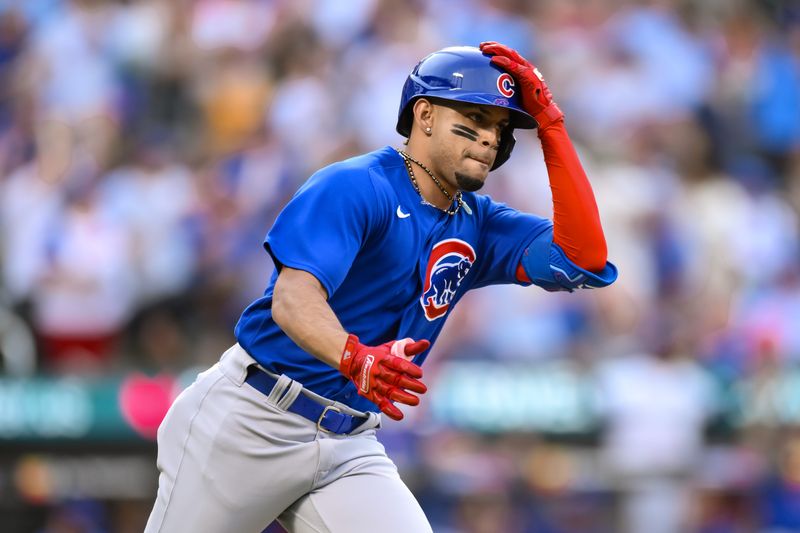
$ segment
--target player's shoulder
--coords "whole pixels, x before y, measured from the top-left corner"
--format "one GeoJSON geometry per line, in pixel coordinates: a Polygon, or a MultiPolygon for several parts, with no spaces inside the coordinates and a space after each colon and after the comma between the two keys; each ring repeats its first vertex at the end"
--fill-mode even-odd
{"type": "Polygon", "coordinates": [[[496,229],[501,228],[508,224],[542,227],[553,224],[547,218],[537,214],[522,211],[512,205],[494,199],[489,195],[470,192],[463,192],[463,199],[465,206],[469,207],[470,217],[477,226],[484,228],[488,225],[496,229]]]}
{"type": "Polygon", "coordinates": [[[490,195],[471,192],[462,192],[462,198],[467,207],[469,207],[472,212],[480,218],[487,217],[498,211],[513,209],[506,204],[495,200],[490,195]]]}
{"type": "Polygon", "coordinates": [[[394,149],[387,147],[382,149],[370,152],[332,163],[315,172],[310,181],[318,182],[322,181],[329,182],[343,188],[370,184],[374,187],[378,185],[386,175],[385,168],[396,166],[400,157],[394,149]]]}
{"type": "Polygon", "coordinates": [[[387,147],[339,161],[325,167],[312,176],[312,180],[332,181],[339,190],[360,194],[368,194],[380,204],[395,202],[396,194],[394,184],[397,171],[405,172],[402,159],[396,150],[387,146],[387,147]]]}
{"type": "Polygon", "coordinates": [[[330,164],[322,168],[314,174],[319,175],[343,175],[352,176],[355,178],[365,179],[371,173],[377,171],[381,171],[388,166],[395,166],[402,163],[402,160],[397,152],[391,146],[351,157],[330,164]]]}
{"type": "Polygon", "coordinates": [[[391,204],[393,192],[385,177],[384,167],[392,165],[390,149],[395,154],[398,153],[389,147],[332,163],[316,171],[297,191],[296,196],[313,197],[324,197],[329,201],[377,213],[383,211],[385,206],[391,204]]]}

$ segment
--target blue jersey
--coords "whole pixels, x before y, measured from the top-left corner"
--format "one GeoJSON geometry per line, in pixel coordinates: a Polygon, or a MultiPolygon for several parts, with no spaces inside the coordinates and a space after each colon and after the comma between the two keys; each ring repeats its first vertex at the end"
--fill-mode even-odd
{"type": "MultiPolygon", "coordinates": [[[[264,294],[244,311],[235,330],[238,341],[266,370],[291,377],[318,394],[363,411],[378,411],[377,406],[357,394],[355,386],[335,369],[302,350],[274,322],[270,311],[277,270],[284,265],[312,273],[327,291],[329,304],[346,331],[357,335],[363,344],[374,345],[407,337],[435,342],[449,313],[468,290],[493,284],[518,283],[515,273],[521,261],[535,265],[525,271],[547,273],[530,277],[547,289],[565,269],[563,264],[551,272],[546,266],[551,264],[552,223],[547,219],[517,211],[482,195],[463,193],[464,206],[454,217],[421,201],[408,176],[403,159],[395,149],[388,147],[320,169],[302,186],[281,213],[263,243],[277,267],[264,294]],[[531,250],[540,250],[539,268],[530,257],[531,250]]],[[[595,287],[610,283],[617,275],[611,264],[598,278],[568,263],[576,275],[593,278],[595,287]]],[[[414,363],[422,365],[430,350],[415,357],[414,363]]]]}

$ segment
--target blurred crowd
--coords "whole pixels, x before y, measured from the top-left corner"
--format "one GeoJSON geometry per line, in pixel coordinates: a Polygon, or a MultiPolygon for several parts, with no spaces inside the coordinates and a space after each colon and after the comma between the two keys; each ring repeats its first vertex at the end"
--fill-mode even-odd
{"type": "MultiPolygon", "coordinates": [[[[332,161],[403,141],[394,129],[402,84],[417,60],[444,46],[494,40],[509,44],[539,66],[562,109],[597,196],[612,261],[620,268],[620,280],[609,289],[570,295],[502,286],[478,291],[462,300],[429,361],[432,384],[442,363],[477,360],[512,366],[562,361],[596,385],[601,428],[589,443],[552,443],[537,434],[478,435],[435,425],[421,407],[415,423],[387,430],[387,438],[438,532],[538,532],[715,533],[800,531],[800,396],[788,389],[800,359],[800,3],[790,0],[193,0],[0,0],[0,351],[5,375],[57,374],[101,375],[126,369],[175,370],[212,364],[233,340],[232,329],[242,307],[261,294],[273,267],[260,242],[282,206],[311,172],[332,161]]],[[[549,187],[536,133],[521,132],[511,160],[490,176],[485,192],[522,210],[551,216],[549,187]]]]}

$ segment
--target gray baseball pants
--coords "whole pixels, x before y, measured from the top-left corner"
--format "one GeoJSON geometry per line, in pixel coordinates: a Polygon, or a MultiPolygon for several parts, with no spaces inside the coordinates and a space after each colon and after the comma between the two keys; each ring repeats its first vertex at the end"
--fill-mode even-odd
{"type": "MultiPolygon", "coordinates": [[[[302,389],[302,385],[282,375],[269,397],[244,383],[247,370],[255,361],[237,344],[223,354],[220,362],[198,376],[197,380],[179,395],[159,428],[157,465],[160,471],[157,498],[144,533],[258,533],[277,518],[290,533],[322,532],[339,533],[423,533],[432,531],[420,506],[398,475],[396,467],[376,438],[376,430],[380,425],[380,416],[371,412],[367,421],[349,435],[337,435],[318,430],[315,423],[284,409],[299,394],[308,394],[325,405],[334,403],[302,389]]],[[[363,414],[337,403],[343,412],[356,415],[363,414]]]]}

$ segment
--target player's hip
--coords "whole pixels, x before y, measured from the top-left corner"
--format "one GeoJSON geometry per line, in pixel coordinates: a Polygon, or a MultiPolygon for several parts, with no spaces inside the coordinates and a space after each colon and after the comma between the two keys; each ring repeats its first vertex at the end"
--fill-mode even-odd
{"type": "Polygon", "coordinates": [[[264,369],[238,343],[224,353],[218,365],[220,371],[241,393],[255,408],[264,408],[270,411],[277,410],[281,414],[284,424],[293,419],[308,430],[312,430],[319,436],[356,436],[380,427],[381,417],[375,413],[358,411],[345,404],[333,401],[305,388],[303,384],[284,375],[277,375],[264,369]]]}

